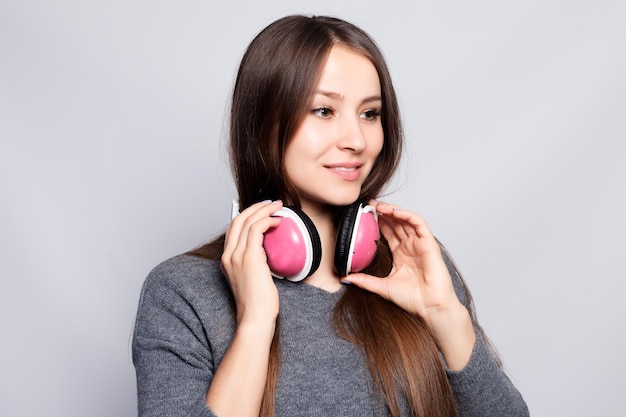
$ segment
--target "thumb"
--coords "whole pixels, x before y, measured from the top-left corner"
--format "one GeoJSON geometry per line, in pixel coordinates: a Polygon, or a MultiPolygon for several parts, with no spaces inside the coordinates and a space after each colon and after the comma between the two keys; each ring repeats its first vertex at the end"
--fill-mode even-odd
{"type": "Polygon", "coordinates": [[[387,288],[388,284],[387,279],[366,274],[362,273],[353,273],[341,279],[341,282],[345,284],[353,284],[363,289],[376,294],[384,298],[387,298],[387,288]]]}

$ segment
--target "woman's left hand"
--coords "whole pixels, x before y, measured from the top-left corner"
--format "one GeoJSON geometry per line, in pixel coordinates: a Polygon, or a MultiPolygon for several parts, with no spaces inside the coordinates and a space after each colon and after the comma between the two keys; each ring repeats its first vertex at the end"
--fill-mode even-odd
{"type": "Polygon", "coordinates": [[[429,328],[446,360],[448,367],[452,369],[462,369],[468,361],[475,342],[475,335],[468,311],[460,302],[455,293],[449,272],[441,254],[440,247],[424,219],[407,210],[403,210],[386,203],[372,202],[379,214],[379,226],[388,243],[393,256],[393,268],[385,279],[361,273],[350,274],[342,281],[351,283],[391,301],[407,311],[420,317],[429,328]]]}

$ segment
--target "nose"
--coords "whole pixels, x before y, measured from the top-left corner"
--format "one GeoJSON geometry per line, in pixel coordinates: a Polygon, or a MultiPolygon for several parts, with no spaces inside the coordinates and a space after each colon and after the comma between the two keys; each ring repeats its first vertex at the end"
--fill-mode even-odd
{"type": "Polygon", "coordinates": [[[359,119],[355,120],[351,118],[346,118],[340,122],[340,128],[337,146],[341,149],[351,151],[355,153],[359,153],[365,150],[367,146],[367,141],[362,129],[359,119]]]}

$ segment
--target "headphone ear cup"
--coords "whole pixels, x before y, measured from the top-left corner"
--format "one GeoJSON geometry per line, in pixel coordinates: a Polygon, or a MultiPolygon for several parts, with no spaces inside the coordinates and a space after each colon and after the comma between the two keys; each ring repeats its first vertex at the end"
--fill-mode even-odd
{"type": "Polygon", "coordinates": [[[318,269],[321,259],[321,243],[319,235],[311,219],[303,212],[295,207],[284,207],[272,216],[282,218],[279,225],[265,233],[263,245],[268,259],[268,264],[273,275],[278,278],[285,278],[291,281],[300,281],[309,276],[318,269]]]}
{"type": "Polygon", "coordinates": [[[351,272],[358,272],[366,268],[371,262],[376,254],[377,244],[380,238],[380,234],[377,221],[377,212],[373,206],[355,203],[344,208],[339,222],[335,249],[334,266],[337,273],[342,276],[346,276],[351,272]]]}

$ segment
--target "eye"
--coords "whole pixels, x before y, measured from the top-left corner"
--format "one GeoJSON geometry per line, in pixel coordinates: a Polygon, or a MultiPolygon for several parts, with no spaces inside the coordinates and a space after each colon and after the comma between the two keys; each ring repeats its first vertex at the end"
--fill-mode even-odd
{"type": "Polygon", "coordinates": [[[311,110],[311,113],[316,116],[323,119],[327,119],[333,116],[335,112],[333,108],[325,106],[321,106],[315,108],[311,110]]]}
{"type": "Polygon", "coordinates": [[[371,109],[364,112],[360,115],[360,118],[370,121],[377,121],[381,115],[381,111],[377,109],[371,109]]]}

